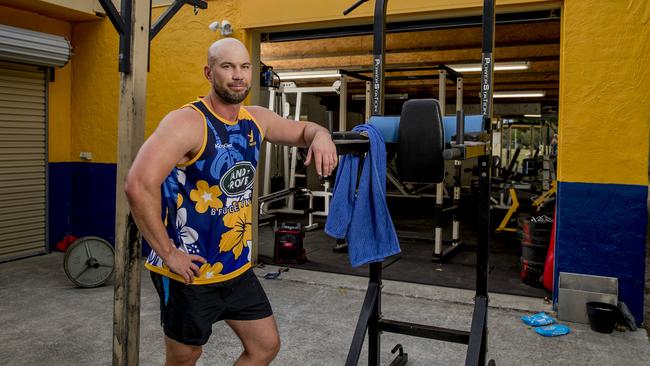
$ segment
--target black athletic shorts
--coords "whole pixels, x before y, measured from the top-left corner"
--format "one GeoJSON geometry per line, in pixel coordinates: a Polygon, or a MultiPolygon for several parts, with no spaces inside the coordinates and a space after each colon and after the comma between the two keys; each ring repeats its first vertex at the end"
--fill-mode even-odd
{"type": "Polygon", "coordinates": [[[211,335],[213,323],[222,320],[255,320],[265,318],[273,314],[269,301],[260,283],[252,269],[233,279],[218,283],[202,285],[187,285],[151,271],[151,278],[160,298],[161,314],[161,322],[165,335],[178,342],[189,345],[204,345],[211,335]]]}

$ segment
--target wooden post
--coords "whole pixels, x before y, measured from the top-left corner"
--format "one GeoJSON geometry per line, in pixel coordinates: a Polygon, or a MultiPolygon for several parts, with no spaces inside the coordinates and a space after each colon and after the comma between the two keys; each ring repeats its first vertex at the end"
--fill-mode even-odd
{"type": "Polygon", "coordinates": [[[118,121],[118,143],[116,189],[115,269],[114,302],[113,335],[113,365],[139,365],[140,290],[141,262],[141,240],[136,226],[129,213],[129,209],[124,190],[124,182],[128,171],[144,139],[147,69],[150,22],[150,0],[121,0],[131,2],[130,14],[121,13],[125,21],[126,31],[123,37],[130,38],[130,59],[131,71],[120,72],[120,95],[118,121]]]}

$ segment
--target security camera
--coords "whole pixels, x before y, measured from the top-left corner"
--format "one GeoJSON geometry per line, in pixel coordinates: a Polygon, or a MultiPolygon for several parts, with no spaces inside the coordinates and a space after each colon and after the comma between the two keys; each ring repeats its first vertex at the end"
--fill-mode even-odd
{"type": "Polygon", "coordinates": [[[220,22],[218,21],[216,21],[209,24],[209,28],[212,32],[216,32],[219,28],[220,30],[220,22]]]}
{"type": "Polygon", "coordinates": [[[221,24],[221,34],[225,36],[231,35],[233,32],[233,28],[230,22],[226,20],[223,20],[221,24]]]}

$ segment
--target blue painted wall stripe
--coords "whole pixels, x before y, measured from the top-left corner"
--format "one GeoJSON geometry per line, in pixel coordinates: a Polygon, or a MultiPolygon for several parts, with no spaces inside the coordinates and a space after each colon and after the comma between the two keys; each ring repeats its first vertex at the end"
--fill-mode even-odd
{"type": "MultiPolygon", "coordinates": [[[[559,182],[558,188],[558,209],[555,258],[555,288],[557,289],[558,272],[567,272],[614,277],[619,278],[619,299],[625,302],[634,315],[638,323],[642,322],[643,314],[645,263],[645,247],[647,220],[647,198],[648,190],[647,186],[559,182]]],[[[556,302],[558,292],[554,291],[556,302]]]]}
{"type": "Polygon", "coordinates": [[[50,250],[54,249],[55,244],[68,234],[79,237],[92,235],[100,237],[112,244],[114,243],[115,209],[115,192],[116,164],[87,163],[83,162],[49,163],[49,189],[48,193],[49,205],[49,226],[50,250]]]}

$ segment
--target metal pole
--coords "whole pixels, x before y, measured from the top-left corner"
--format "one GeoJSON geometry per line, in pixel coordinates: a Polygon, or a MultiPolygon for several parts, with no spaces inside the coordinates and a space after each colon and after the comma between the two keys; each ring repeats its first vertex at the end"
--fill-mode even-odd
{"type": "Polygon", "coordinates": [[[347,131],[347,76],[342,74],[340,78],[339,97],[339,131],[347,131]]]}
{"type": "MultiPolygon", "coordinates": [[[[295,187],[296,171],[298,149],[294,146],[295,147],[291,147],[291,156],[289,174],[289,183],[288,188],[292,188],[295,187]]],[[[294,119],[296,122],[300,121],[300,117],[302,100],[302,92],[296,92],[296,101],[294,119]]],[[[289,209],[293,210],[294,206],[294,196],[290,195],[288,199],[288,203],[287,205],[289,209]]]]}
{"type": "Polygon", "coordinates": [[[443,252],[442,231],[443,200],[444,183],[437,183],[436,186],[435,212],[434,223],[434,260],[439,259],[443,252]]]}
{"type": "Polygon", "coordinates": [[[371,82],[367,81],[365,83],[366,87],[365,96],[366,96],[365,103],[365,119],[366,123],[368,122],[372,113],[371,98],[372,100],[371,86],[372,86],[371,82]]]}
{"type": "MultiPolygon", "coordinates": [[[[263,179],[263,195],[268,195],[270,192],[271,161],[272,147],[270,142],[266,141],[265,144],[264,176],[263,179]]],[[[276,96],[276,92],[274,88],[269,88],[269,109],[275,112],[276,96]]]]}
{"type": "Polygon", "coordinates": [[[446,111],[446,74],[447,74],[446,70],[439,70],[439,86],[438,97],[441,110],[441,114],[444,118],[446,111]]]}
{"type": "Polygon", "coordinates": [[[372,99],[372,115],[384,116],[384,100],[385,84],[384,80],[385,60],[386,21],[386,14],[387,0],[375,0],[374,24],[373,31],[373,76],[372,99]]]}
{"type": "MultiPolygon", "coordinates": [[[[493,77],[493,71],[494,62],[493,58],[495,18],[495,7],[494,0],[484,0],[482,26],[483,35],[481,85],[481,107],[483,118],[483,128],[490,136],[485,155],[479,157],[479,219],[477,253],[476,296],[485,296],[487,308],[488,296],[489,247],[491,234],[490,225],[490,214],[492,149],[491,132],[492,127],[493,77]]],[[[479,355],[479,364],[484,366],[487,350],[487,329],[488,316],[486,311],[481,345],[479,355]]]]}
{"type": "Polygon", "coordinates": [[[463,78],[461,77],[457,77],[456,82],[456,112],[463,110],[463,78]]]}
{"type": "Polygon", "coordinates": [[[376,284],[378,290],[376,299],[370,318],[368,326],[368,364],[374,366],[378,366],[379,364],[381,348],[380,343],[381,334],[378,328],[378,323],[381,318],[381,293],[383,285],[382,282],[382,262],[370,263],[370,284],[376,284]]]}

